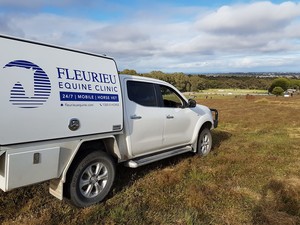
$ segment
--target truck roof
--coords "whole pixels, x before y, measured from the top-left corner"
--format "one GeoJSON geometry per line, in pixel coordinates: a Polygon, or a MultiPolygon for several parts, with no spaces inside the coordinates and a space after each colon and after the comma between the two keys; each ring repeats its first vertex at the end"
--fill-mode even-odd
{"type": "Polygon", "coordinates": [[[88,55],[104,57],[106,58],[113,59],[113,57],[108,56],[105,54],[103,54],[81,50],[69,47],[65,47],[53,44],[50,44],[39,41],[31,40],[23,38],[16,37],[7,35],[4,35],[0,33],[0,38],[10,39],[13,40],[25,42],[33,44],[35,44],[50,47],[57,48],[59,49],[71,51],[84,54],[88,54],[88,55]]]}
{"type": "Polygon", "coordinates": [[[163,84],[169,86],[170,86],[170,84],[162,80],[157,79],[153,78],[146,77],[142,76],[134,75],[123,74],[119,74],[120,78],[125,79],[123,78],[127,79],[125,78],[130,79],[139,79],[145,81],[158,83],[163,84]]]}

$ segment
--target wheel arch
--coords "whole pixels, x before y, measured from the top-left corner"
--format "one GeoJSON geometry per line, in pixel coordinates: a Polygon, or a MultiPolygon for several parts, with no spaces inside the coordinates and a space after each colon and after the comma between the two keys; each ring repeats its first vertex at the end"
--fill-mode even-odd
{"type": "Polygon", "coordinates": [[[202,130],[206,128],[210,130],[210,128],[211,130],[213,125],[212,122],[208,121],[206,121],[201,127],[198,133],[198,137],[199,136],[202,130]]]}
{"type": "Polygon", "coordinates": [[[101,151],[93,149],[88,153],[81,156],[84,156],[77,161],[74,161],[74,164],[70,167],[68,172],[69,176],[64,185],[64,196],[69,202],[75,206],[80,208],[85,207],[101,202],[105,198],[106,198],[112,187],[115,178],[116,168],[113,157],[105,151],[101,151]],[[84,182],[85,184],[81,183],[84,182]]]}
{"type": "Polygon", "coordinates": [[[61,188],[62,188],[61,192],[63,193],[63,196],[68,197],[68,193],[67,193],[65,188],[64,187],[68,177],[70,173],[74,170],[74,166],[77,165],[78,161],[94,151],[101,151],[105,152],[109,155],[111,156],[115,163],[117,163],[120,156],[119,149],[117,145],[116,140],[114,136],[107,136],[109,137],[104,137],[102,138],[82,140],[72,154],[70,158],[63,171],[59,180],[63,184],[61,188]]]}
{"type": "Polygon", "coordinates": [[[204,121],[206,122],[201,121],[200,124],[199,122],[197,127],[196,125],[195,131],[193,137],[192,146],[195,153],[197,150],[198,138],[202,130],[206,128],[210,130],[211,129],[213,128],[213,124],[212,121],[208,120],[204,121]]]}

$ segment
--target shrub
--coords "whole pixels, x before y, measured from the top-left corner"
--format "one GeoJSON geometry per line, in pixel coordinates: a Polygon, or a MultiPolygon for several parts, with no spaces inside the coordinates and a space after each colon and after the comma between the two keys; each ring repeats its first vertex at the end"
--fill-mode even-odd
{"type": "Polygon", "coordinates": [[[282,91],[286,91],[289,87],[290,85],[290,81],[286,78],[278,78],[274,80],[269,88],[269,92],[272,93],[273,93],[273,89],[276,87],[280,87],[284,90],[282,91]]]}
{"type": "Polygon", "coordinates": [[[277,96],[282,95],[284,91],[285,90],[281,87],[277,87],[279,86],[275,87],[274,87],[272,91],[272,95],[273,94],[277,96]]]}

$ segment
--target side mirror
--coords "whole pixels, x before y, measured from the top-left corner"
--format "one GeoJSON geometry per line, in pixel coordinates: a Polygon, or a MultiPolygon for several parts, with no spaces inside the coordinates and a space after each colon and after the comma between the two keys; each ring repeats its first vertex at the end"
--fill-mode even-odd
{"type": "Polygon", "coordinates": [[[189,99],[188,102],[188,107],[192,108],[196,107],[196,103],[197,104],[195,100],[193,99],[189,99]]]}

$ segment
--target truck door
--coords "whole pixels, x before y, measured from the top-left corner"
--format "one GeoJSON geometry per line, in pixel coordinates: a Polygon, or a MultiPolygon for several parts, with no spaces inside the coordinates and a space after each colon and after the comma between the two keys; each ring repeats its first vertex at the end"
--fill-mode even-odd
{"type": "Polygon", "coordinates": [[[158,107],[158,103],[157,94],[155,90],[156,86],[154,85],[156,84],[139,81],[131,80],[127,80],[126,84],[127,88],[127,93],[123,93],[126,95],[125,112],[125,121],[126,125],[127,143],[129,144],[132,154],[135,156],[141,155],[145,153],[150,153],[155,150],[161,149],[162,145],[162,138],[164,126],[164,114],[161,108],[162,107],[158,107]]]}
{"type": "Polygon", "coordinates": [[[190,143],[193,135],[195,125],[199,118],[199,115],[192,110],[192,109],[187,107],[187,104],[183,98],[174,90],[170,87],[165,86],[160,84],[160,90],[162,102],[163,110],[164,108],[165,125],[163,137],[163,148],[168,148],[168,147],[184,145],[190,143]]]}

